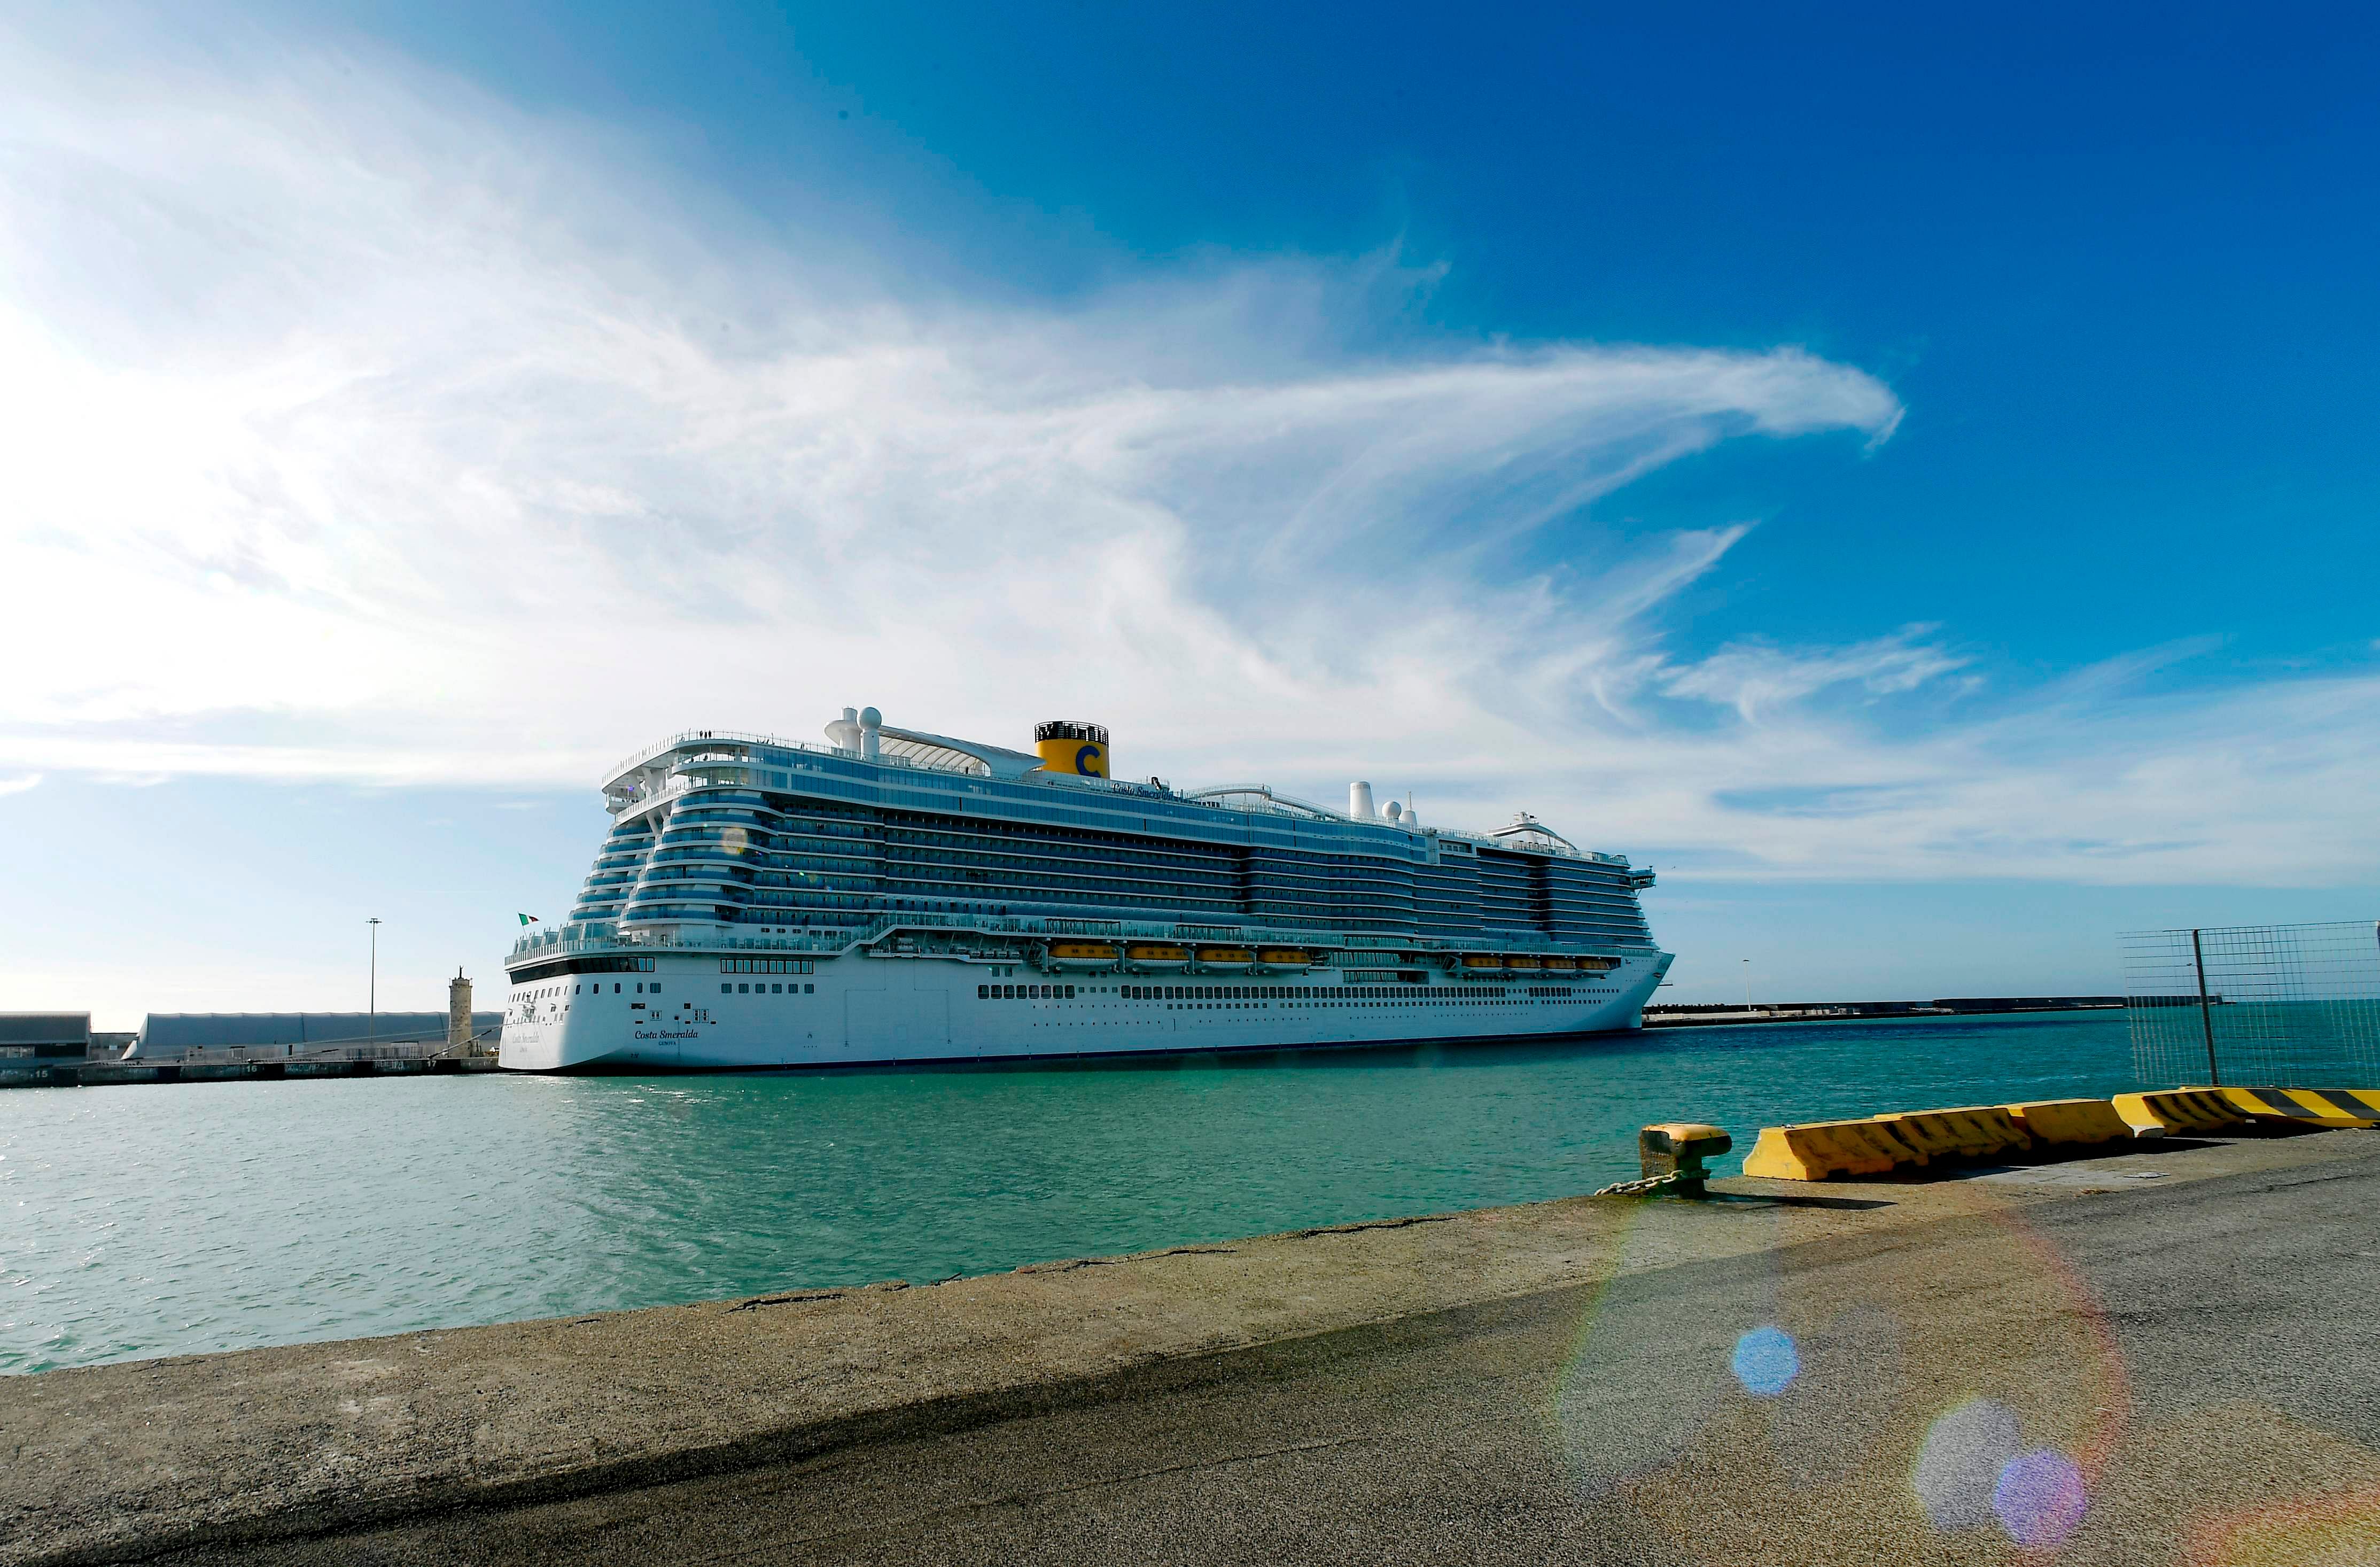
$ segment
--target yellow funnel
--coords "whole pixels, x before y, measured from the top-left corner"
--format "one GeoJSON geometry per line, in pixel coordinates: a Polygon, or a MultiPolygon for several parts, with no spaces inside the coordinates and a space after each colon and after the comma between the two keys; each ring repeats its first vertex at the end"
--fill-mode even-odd
{"type": "Polygon", "coordinates": [[[1046,771],[1103,778],[1109,776],[1109,733],[1102,725],[1073,721],[1054,721],[1035,726],[1036,749],[1046,771]]]}

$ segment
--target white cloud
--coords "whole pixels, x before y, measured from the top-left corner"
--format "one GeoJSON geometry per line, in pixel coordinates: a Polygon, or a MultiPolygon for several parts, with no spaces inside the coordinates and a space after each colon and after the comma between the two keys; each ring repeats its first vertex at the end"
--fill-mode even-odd
{"type": "Polygon", "coordinates": [[[1908,692],[1966,666],[1972,661],[1920,640],[1937,627],[1917,625],[1890,637],[1842,648],[1793,652],[1755,643],[1733,644],[1692,665],[1669,671],[1660,685],[1666,694],[1727,703],[1734,708],[1746,723],[1758,723],[1761,714],[1840,686],[1855,685],[1876,697],[1908,692]]]}
{"type": "Polygon", "coordinates": [[[42,781],[42,774],[34,773],[13,777],[0,778],[0,797],[26,792],[38,787],[42,781]]]}
{"type": "Polygon", "coordinates": [[[1984,708],[1956,638],[1922,626],[1844,648],[1803,648],[1752,634],[1697,662],[1667,651],[1654,613],[1722,563],[1745,527],[1636,531],[1592,521],[1597,498],[1667,463],[1730,440],[1890,435],[1902,409],[1872,376],[1795,351],[1426,343],[1361,357],[1343,325],[1396,278],[1394,261],[1250,261],[1144,278],[1065,308],[973,301],[904,284],[898,259],[857,254],[825,218],[779,233],[674,187],[627,146],[392,64],[280,53],[266,68],[85,68],[20,48],[0,70],[0,457],[11,478],[0,572],[34,585],[0,638],[15,676],[0,695],[0,766],[584,787],[619,753],[688,724],[770,728],[807,736],[844,702],[875,701],[898,722],[1008,739],[1061,712],[1113,723],[1125,767],[1312,788],[1363,772],[1450,821],[1530,803],[1598,841],[1782,874],[2052,874],[2111,879],[2338,874],[2375,862],[2361,743],[2315,716],[2373,700],[2354,681],[2198,703],[2138,704],[2128,675],[1984,708]],[[1915,703],[1931,730],[1881,720],[1915,703]]]}

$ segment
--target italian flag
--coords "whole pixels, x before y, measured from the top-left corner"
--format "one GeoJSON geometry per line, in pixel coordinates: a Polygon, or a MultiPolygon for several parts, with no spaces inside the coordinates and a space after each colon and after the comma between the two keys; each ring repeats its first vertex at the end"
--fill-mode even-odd
{"type": "Polygon", "coordinates": [[[527,926],[535,923],[540,922],[539,917],[526,913],[517,913],[517,918],[522,926],[527,926]]]}

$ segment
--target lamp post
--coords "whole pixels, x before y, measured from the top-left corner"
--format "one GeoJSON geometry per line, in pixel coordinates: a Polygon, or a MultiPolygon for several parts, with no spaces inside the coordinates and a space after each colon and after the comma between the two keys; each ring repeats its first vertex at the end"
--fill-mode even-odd
{"type": "Polygon", "coordinates": [[[1747,957],[1742,960],[1746,990],[1746,1010],[1747,1014],[1753,1011],[1752,991],[1752,978],[1749,968],[1750,959],[1747,957]]]}
{"type": "Polygon", "coordinates": [[[375,916],[366,921],[370,929],[370,966],[368,996],[368,1045],[376,1044],[376,956],[377,927],[382,921],[375,916]]]}

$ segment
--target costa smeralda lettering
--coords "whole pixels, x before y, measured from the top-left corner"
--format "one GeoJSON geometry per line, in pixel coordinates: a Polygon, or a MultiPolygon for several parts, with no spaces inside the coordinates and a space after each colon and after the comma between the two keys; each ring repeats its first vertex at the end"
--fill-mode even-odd
{"type": "Polygon", "coordinates": [[[875,710],[844,709],[821,745],[749,734],[694,730],[645,748],[609,771],[601,790],[613,821],[565,922],[530,927],[507,961],[511,990],[501,1062],[515,1070],[694,1070],[1523,1038],[1632,1029],[1671,960],[1655,943],[1639,899],[1655,879],[1622,856],[1585,850],[1529,814],[1484,833],[1426,825],[1405,801],[1375,806],[1370,784],[1353,784],[1344,810],[1251,784],[1198,789],[1112,777],[1109,732],[1079,720],[1039,724],[1031,752],[888,725],[875,710]]]}

